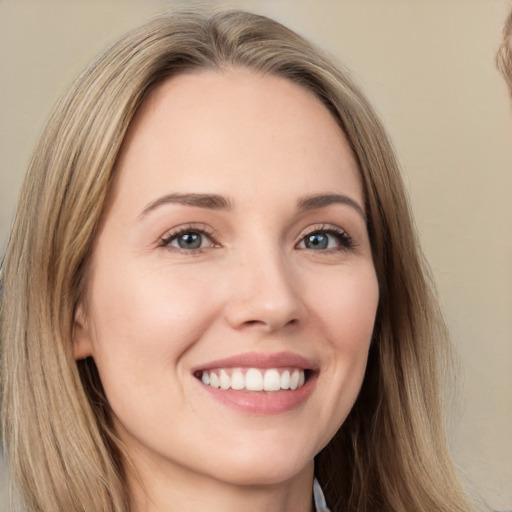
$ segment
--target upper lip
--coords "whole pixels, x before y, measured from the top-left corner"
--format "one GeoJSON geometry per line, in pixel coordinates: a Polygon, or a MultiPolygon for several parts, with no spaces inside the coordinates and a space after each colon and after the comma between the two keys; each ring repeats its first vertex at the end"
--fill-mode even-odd
{"type": "Polygon", "coordinates": [[[195,368],[191,371],[195,372],[200,370],[204,371],[219,368],[256,368],[260,369],[286,367],[291,367],[300,369],[318,371],[319,368],[317,363],[310,359],[295,353],[289,352],[265,353],[253,352],[249,352],[209,362],[195,368]]]}

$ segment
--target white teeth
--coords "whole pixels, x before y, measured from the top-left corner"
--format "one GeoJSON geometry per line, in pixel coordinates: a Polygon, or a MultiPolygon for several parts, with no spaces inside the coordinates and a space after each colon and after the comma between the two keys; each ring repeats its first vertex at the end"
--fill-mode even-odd
{"type": "Polygon", "coordinates": [[[290,389],[293,390],[297,389],[299,382],[300,377],[299,375],[299,371],[295,369],[291,375],[290,382],[290,389]]]}
{"type": "Polygon", "coordinates": [[[220,387],[220,383],[219,378],[214,372],[210,373],[210,386],[217,388],[219,388],[220,387]]]}
{"type": "Polygon", "coordinates": [[[225,390],[231,389],[239,391],[243,390],[250,391],[262,391],[273,392],[281,390],[295,390],[301,387],[305,384],[305,371],[301,369],[287,370],[281,372],[275,368],[263,370],[253,368],[249,368],[244,373],[244,369],[235,369],[231,372],[225,369],[221,369],[201,372],[201,380],[204,385],[225,390]]]}
{"type": "Polygon", "coordinates": [[[230,388],[231,386],[231,380],[229,376],[227,374],[225,370],[221,370],[219,375],[220,387],[221,389],[226,390],[230,388]]]}
{"type": "Polygon", "coordinates": [[[304,385],[305,381],[305,375],[303,371],[299,372],[299,377],[298,388],[302,387],[304,385]]]}
{"type": "Polygon", "coordinates": [[[245,378],[246,382],[246,389],[250,391],[259,391],[263,390],[263,377],[261,371],[252,368],[247,371],[245,378]]]}
{"type": "Polygon", "coordinates": [[[280,388],[280,376],[278,370],[274,369],[270,369],[265,372],[263,380],[263,389],[266,391],[278,391],[280,388]]]}
{"type": "Polygon", "coordinates": [[[290,387],[290,372],[287,370],[285,370],[281,376],[281,382],[280,384],[282,389],[289,389],[290,387]]]}
{"type": "Polygon", "coordinates": [[[231,388],[235,390],[241,390],[245,388],[245,378],[243,374],[240,370],[236,370],[232,373],[231,380],[231,388]]]}

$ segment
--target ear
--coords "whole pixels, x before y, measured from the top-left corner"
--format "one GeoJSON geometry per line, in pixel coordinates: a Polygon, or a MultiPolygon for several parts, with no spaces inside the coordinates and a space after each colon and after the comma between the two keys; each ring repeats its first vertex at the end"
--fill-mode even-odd
{"type": "Polygon", "coordinates": [[[93,355],[93,347],[90,327],[88,324],[86,316],[82,304],[79,304],[75,312],[73,327],[73,348],[75,361],[76,360],[84,359],[93,355]]]}

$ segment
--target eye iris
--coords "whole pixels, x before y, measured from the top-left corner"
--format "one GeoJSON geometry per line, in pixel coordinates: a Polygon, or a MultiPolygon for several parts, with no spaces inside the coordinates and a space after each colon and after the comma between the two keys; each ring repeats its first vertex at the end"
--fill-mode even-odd
{"type": "Polygon", "coordinates": [[[307,248],[316,250],[320,249],[324,249],[328,247],[328,236],[323,233],[314,233],[307,236],[305,240],[305,244],[307,248]]]}
{"type": "Polygon", "coordinates": [[[201,247],[202,240],[200,233],[185,233],[178,237],[177,242],[179,247],[183,249],[196,249],[201,247]]]}

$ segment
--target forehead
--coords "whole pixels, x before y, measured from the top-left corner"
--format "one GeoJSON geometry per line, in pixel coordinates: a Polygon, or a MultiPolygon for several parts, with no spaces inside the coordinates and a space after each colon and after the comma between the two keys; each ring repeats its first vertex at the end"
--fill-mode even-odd
{"type": "Polygon", "coordinates": [[[251,184],[245,191],[270,193],[274,190],[294,190],[298,193],[313,188],[344,193],[348,191],[360,198],[362,194],[358,168],[348,142],[337,122],[320,100],[310,91],[282,77],[259,74],[253,71],[229,69],[221,71],[203,71],[178,75],[163,82],[148,96],[134,118],[126,137],[118,160],[114,197],[121,187],[138,191],[140,196],[159,193],[151,188],[166,187],[165,192],[198,192],[227,194],[226,185],[236,193],[238,183],[251,184]]]}

